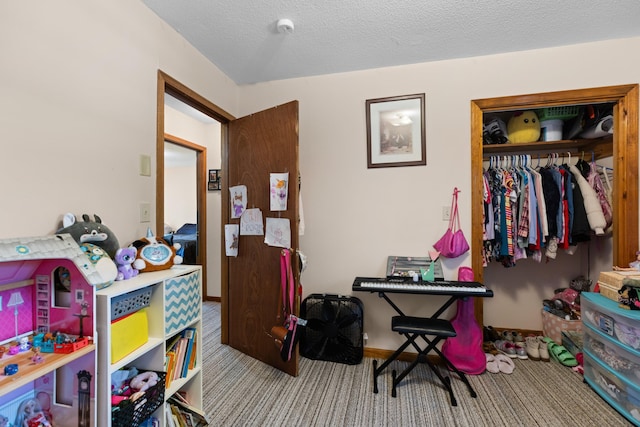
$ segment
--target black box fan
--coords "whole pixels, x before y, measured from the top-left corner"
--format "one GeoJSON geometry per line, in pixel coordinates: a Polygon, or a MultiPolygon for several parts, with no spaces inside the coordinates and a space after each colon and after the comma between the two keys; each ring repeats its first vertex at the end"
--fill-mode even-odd
{"type": "Polygon", "coordinates": [[[303,329],[300,338],[300,354],[309,359],[330,361],[352,365],[359,364],[363,357],[363,306],[361,301],[356,297],[325,294],[311,294],[302,301],[300,312],[300,317],[308,322],[303,329]]]}

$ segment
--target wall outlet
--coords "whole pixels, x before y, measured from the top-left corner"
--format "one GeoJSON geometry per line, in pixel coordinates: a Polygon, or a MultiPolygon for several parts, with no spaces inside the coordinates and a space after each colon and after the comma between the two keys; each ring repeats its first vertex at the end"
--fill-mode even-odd
{"type": "Polygon", "coordinates": [[[442,220],[444,221],[448,221],[450,220],[451,212],[451,207],[449,206],[443,206],[442,211],[442,220]]]}
{"type": "Polygon", "coordinates": [[[146,202],[141,202],[140,205],[140,222],[142,223],[146,222],[150,222],[151,218],[151,208],[150,203],[146,202]]]}

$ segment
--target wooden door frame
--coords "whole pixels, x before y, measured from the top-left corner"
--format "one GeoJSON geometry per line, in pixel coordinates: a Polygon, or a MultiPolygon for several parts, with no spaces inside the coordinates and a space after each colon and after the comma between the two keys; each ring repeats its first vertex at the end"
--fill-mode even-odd
{"type": "MultiPolygon", "coordinates": [[[[471,134],[472,184],[472,231],[471,235],[472,257],[472,267],[476,275],[476,280],[483,282],[482,246],[483,190],[482,172],[483,168],[483,113],[523,109],[532,109],[551,106],[614,103],[613,165],[615,173],[615,183],[613,191],[613,265],[624,265],[635,259],[638,248],[638,126],[638,84],[615,86],[483,99],[471,101],[471,134]]],[[[479,324],[483,324],[483,298],[476,298],[475,313],[479,324]]]]}
{"type": "MultiPolygon", "coordinates": [[[[165,139],[164,124],[164,94],[168,94],[221,123],[221,141],[222,169],[221,189],[223,197],[222,210],[225,211],[225,200],[228,204],[227,181],[225,177],[226,166],[228,161],[227,148],[227,124],[236,118],[162,71],[158,69],[157,95],[156,184],[156,235],[163,235],[164,215],[164,143],[165,139]]],[[[228,276],[224,246],[224,239],[222,239],[221,266],[221,342],[225,344],[228,340],[227,304],[228,276]]],[[[207,296],[206,244],[206,232],[204,237],[199,240],[199,250],[205,261],[202,266],[203,299],[207,296]]],[[[199,172],[198,181],[202,180],[202,190],[198,188],[198,195],[202,194],[203,199],[203,213],[198,213],[198,221],[201,221],[200,215],[206,215],[206,165],[203,173],[199,172]]],[[[219,231],[224,237],[224,219],[219,231]]]]}

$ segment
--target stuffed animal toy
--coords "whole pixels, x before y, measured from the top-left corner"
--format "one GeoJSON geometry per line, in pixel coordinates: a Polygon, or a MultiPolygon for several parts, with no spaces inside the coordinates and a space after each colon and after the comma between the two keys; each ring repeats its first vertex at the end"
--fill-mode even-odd
{"type": "Polygon", "coordinates": [[[169,245],[164,239],[155,237],[149,227],[147,237],[135,241],[131,244],[137,249],[137,257],[134,263],[134,267],[143,272],[155,271],[168,269],[177,264],[181,264],[183,260],[182,256],[177,255],[176,251],[182,246],[179,244],[169,245]]]}
{"type": "Polygon", "coordinates": [[[537,116],[534,111],[529,110],[517,112],[509,119],[507,126],[508,138],[511,143],[525,143],[538,141],[540,137],[541,127],[537,116]]]}
{"type": "Polygon", "coordinates": [[[621,289],[618,290],[619,298],[619,307],[626,309],[633,310],[640,310],[640,302],[638,298],[637,288],[633,286],[627,285],[623,285],[621,289]]]}
{"type": "Polygon", "coordinates": [[[95,269],[100,275],[103,281],[99,286],[96,286],[97,289],[105,288],[111,285],[116,279],[118,272],[116,265],[103,248],[90,243],[80,243],[80,248],[85,254],[95,269]]]}
{"type": "Polygon", "coordinates": [[[116,280],[126,280],[136,276],[139,274],[139,270],[133,266],[136,260],[137,252],[136,248],[132,246],[125,248],[121,248],[116,251],[115,262],[117,266],[118,272],[116,280]]]}
{"type": "Polygon", "coordinates": [[[63,228],[58,229],[57,234],[67,233],[71,235],[78,244],[91,243],[104,249],[113,260],[116,252],[120,246],[116,237],[112,231],[102,223],[101,218],[94,214],[95,220],[91,220],[88,214],[82,215],[83,221],[76,221],[76,217],[70,213],[66,213],[63,218],[63,228]]]}
{"type": "Polygon", "coordinates": [[[156,385],[159,380],[158,373],[151,371],[146,371],[135,376],[129,380],[125,381],[116,393],[112,394],[112,404],[116,405],[125,400],[129,400],[134,401],[143,396],[148,389],[156,385]]]}

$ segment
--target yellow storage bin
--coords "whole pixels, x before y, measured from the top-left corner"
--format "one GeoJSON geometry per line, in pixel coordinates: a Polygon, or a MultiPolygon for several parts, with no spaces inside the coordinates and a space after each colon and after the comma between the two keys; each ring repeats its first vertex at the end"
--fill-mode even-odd
{"type": "Polygon", "coordinates": [[[111,359],[113,363],[118,361],[146,343],[148,340],[148,320],[146,308],[144,308],[111,322],[111,359]]]}

